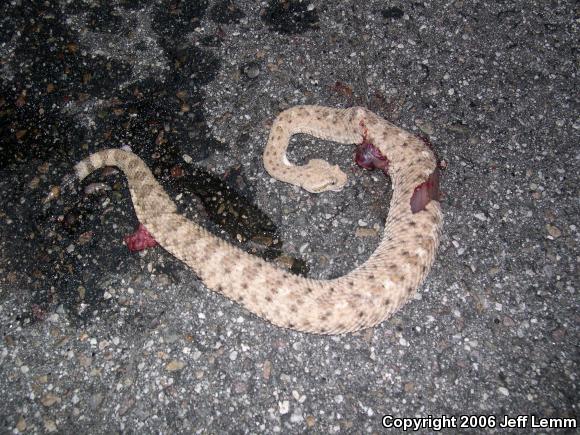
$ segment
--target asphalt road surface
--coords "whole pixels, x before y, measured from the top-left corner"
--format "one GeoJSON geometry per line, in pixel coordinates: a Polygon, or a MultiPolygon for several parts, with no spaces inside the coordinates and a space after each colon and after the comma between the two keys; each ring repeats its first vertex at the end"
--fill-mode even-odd
{"type": "Polygon", "coordinates": [[[578,218],[579,214],[578,3],[571,1],[251,1],[12,1],[0,7],[0,433],[379,433],[404,427],[426,433],[443,427],[461,433],[503,432],[506,428],[521,433],[578,433],[578,218]],[[76,161],[101,148],[128,146],[145,160],[182,211],[225,239],[300,274],[314,278],[332,278],[348,272],[369,257],[381,237],[391,191],[389,178],[354,167],[351,147],[300,136],[293,141],[289,155],[296,163],[320,156],[346,168],[351,180],[343,191],[314,195],[269,178],[260,161],[272,119],[282,110],[301,103],[337,107],[364,106],[408,130],[429,139],[442,163],[445,225],[436,264],[414,299],[387,321],[369,330],[343,336],[315,336],[274,327],[205,287],[189,269],[159,247],[132,254],[122,240],[138,225],[122,173],[105,169],[67,193],[58,188],[76,161]]]}

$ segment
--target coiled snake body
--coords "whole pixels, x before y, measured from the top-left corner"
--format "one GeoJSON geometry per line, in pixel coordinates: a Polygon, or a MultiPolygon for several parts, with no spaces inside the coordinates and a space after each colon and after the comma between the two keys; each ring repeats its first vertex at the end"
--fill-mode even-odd
{"type": "Polygon", "coordinates": [[[143,161],[133,153],[120,149],[106,149],[91,155],[75,166],[76,177],[81,180],[93,171],[104,166],[117,166],[126,175],[135,211],[140,222],[160,245],[195,271],[207,287],[239,303],[255,314],[279,326],[312,333],[329,334],[350,332],[376,325],[391,315],[414,293],[431,268],[438,244],[443,219],[438,198],[437,162],[430,148],[420,139],[362,108],[336,109],[318,106],[297,106],[282,112],[274,121],[263,156],[265,168],[273,177],[317,193],[327,190],[340,190],[346,182],[346,175],[337,167],[315,158],[303,166],[295,166],[287,160],[286,151],[290,137],[298,132],[337,142],[359,144],[356,159],[361,166],[368,168],[379,167],[392,177],[393,194],[382,240],[368,260],[344,276],[329,280],[317,280],[296,276],[240,249],[215,236],[178,213],[175,204],[158,183],[143,161]]]}

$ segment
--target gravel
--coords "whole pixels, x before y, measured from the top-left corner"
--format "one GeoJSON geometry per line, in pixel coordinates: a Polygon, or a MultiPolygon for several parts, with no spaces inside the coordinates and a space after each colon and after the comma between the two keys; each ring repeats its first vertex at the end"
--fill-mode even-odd
{"type": "Polygon", "coordinates": [[[533,424],[567,425],[571,434],[578,417],[578,179],[580,155],[578,151],[577,5],[571,1],[335,2],[313,1],[182,1],[104,2],[8,2],[0,5],[0,376],[0,433],[59,433],[222,433],[382,432],[382,425],[418,417],[421,430],[435,431],[442,418],[460,433],[501,432],[500,424],[507,418],[530,434],[533,424]],[[160,248],[130,254],[122,239],[138,225],[123,176],[115,170],[98,173],[71,192],[60,189],[61,180],[83,156],[106,147],[128,146],[143,157],[183,212],[229,241],[311,278],[333,278],[363,263],[377,245],[388,208],[390,184],[383,176],[354,168],[350,147],[299,136],[292,142],[289,159],[299,162],[321,156],[348,169],[350,180],[345,190],[316,196],[270,179],[259,160],[272,120],[281,110],[300,103],[341,107],[363,105],[411,131],[429,138],[445,168],[442,182],[445,229],[435,266],[414,300],[377,328],[342,336],[314,336],[276,328],[204,287],[192,272],[160,248]]]}

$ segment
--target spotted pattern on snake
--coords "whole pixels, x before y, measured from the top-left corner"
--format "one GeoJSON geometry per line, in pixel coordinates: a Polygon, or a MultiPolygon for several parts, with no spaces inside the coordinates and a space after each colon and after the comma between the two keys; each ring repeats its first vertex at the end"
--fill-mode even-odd
{"type": "Polygon", "coordinates": [[[297,276],[244,251],[213,235],[196,223],[177,213],[176,205],[159,184],[143,161],[133,153],[120,149],[106,149],[91,155],[74,166],[79,181],[95,170],[105,166],[117,166],[126,175],[135,211],[139,221],[163,248],[194,270],[207,287],[237,302],[253,313],[281,327],[318,334],[340,334],[375,326],[390,316],[415,293],[432,266],[439,241],[443,218],[437,193],[437,161],[431,149],[420,139],[363,108],[336,109],[319,106],[296,106],[281,113],[274,121],[263,156],[265,171],[278,180],[296,185],[315,193],[343,188],[347,180],[346,173],[322,160],[314,159],[300,167],[288,161],[286,152],[291,135],[301,133],[344,144],[361,144],[363,150],[356,160],[367,161],[366,157],[379,158],[380,168],[391,177],[393,193],[382,239],[368,260],[347,274],[331,280],[318,280],[297,276]]]}

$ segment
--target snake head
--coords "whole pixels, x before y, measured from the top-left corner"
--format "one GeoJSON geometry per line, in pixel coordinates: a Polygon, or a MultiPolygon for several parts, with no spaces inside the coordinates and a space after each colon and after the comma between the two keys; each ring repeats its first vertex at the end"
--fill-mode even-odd
{"type": "Polygon", "coordinates": [[[347,181],[347,175],[336,165],[332,165],[325,161],[320,159],[311,159],[306,165],[302,167],[304,174],[300,184],[302,188],[312,193],[320,193],[326,191],[341,191],[347,181]]]}

